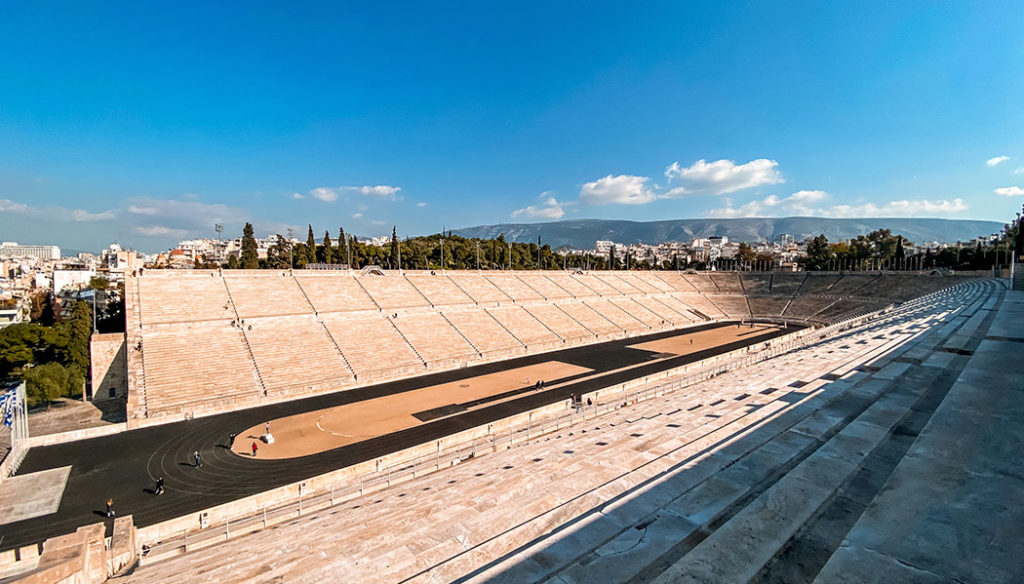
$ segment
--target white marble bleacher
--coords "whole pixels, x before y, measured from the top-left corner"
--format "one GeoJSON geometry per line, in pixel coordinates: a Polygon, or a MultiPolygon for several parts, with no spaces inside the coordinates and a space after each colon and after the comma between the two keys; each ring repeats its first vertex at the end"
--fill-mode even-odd
{"type": "Polygon", "coordinates": [[[355,279],[355,273],[344,271],[299,270],[294,272],[296,280],[318,313],[378,310],[377,306],[355,279]]]}
{"type": "Polygon", "coordinates": [[[1024,520],[1024,508],[1018,503],[1024,485],[1018,457],[1010,453],[1020,450],[1024,409],[1019,390],[1024,384],[1024,350],[1018,341],[1024,317],[1024,293],[1010,290],[999,305],[998,293],[991,298],[997,301],[977,314],[998,310],[986,333],[984,324],[967,333],[962,327],[956,334],[972,337],[963,348],[974,353],[927,424],[892,473],[885,486],[870,503],[814,579],[814,583],[870,583],[922,581],[1018,583],[1024,573],[1024,538],[1020,538],[1020,527],[1024,520]]]}
{"type": "Polygon", "coordinates": [[[637,272],[633,276],[643,281],[649,287],[663,293],[666,292],[673,292],[677,290],[658,275],[661,272],[650,271],[652,272],[637,272]]]}
{"type": "Polygon", "coordinates": [[[590,301],[568,302],[560,303],[560,308],[576,321],[603,338],[617,338],[623,334],[623,328],[618,325],[609,319],[603,316],[588,305],[590,301]]]}
{"type": "Polygon", "coordinates": [[[659,302],[684,315],[687,315],[695,321],[701,321],[705,320],[692,311],[697,310],[701,312],[709,318],[715,318],[723,316],[717,307],[711,306],[698,295],[694,294],[692,295],[667,295],[656,298],[659,302]],[[702,310],[690,301],[704,301],[701,305],[706,310],[702,310]]]}
{"type": "MultiPolygon", "coordinates": [[[[743,572],[750,534],[786,539],[763,525],[748,521],[762,501],[799,502],[767,496],[778,482],[777,470],[798,466],[793,477],[830,476],[806,473],[816,465],[825,468],[858,460],[857,447],[910,406],[902,394],[888,399],[905,364],[892,362],[901,344],[913,339],[898,330],[928,320],[923,313],[911,321],[876,323],[834,339],[748,368],[730,372],[674,393],[600,415],[587,422],[395,486],[266,530],[188,553],[172,561],[144,565],[118,582],[179,582],[201,575],[208,581],[313,581],[343,574],[347,580],[363,582],[598,582],[651,581],[667,568],[676,579],[709,567],[743,572]],[[676,567],[700,546],[718,553],[682,572],[676,567]],[[872,375],[857,370],[858,363],[876,363],[883,369],[872,375]],[[829,371],[842,375],[835,382],[821,379],[829,371]],[[885,401],[881,407],[870,407],[879,396],[885,401]]],[[[768,520],[785,521],[792,506],[786,506],[768,520]]]]}
{"type": "Polygon", "coordinates": [[[719,293],[720,290],[715,281],[707,273],[691,274],[684,273],[679,276],[691,285],[699,292],[703,294],[712,294],[719,293]]]}
{"type": "Polygon", "coordinates": [[[660,296],[651,296],[634,298],[633,301],[639,304],[659,317],[677,326],[688,324],[699,320],[698,317],[691,312],[683,305],[676,300],[674,306],[669,305],[667,301],[671,301],[669,296],[658,295],[660,296]]]}
{"type": "Polygon", "coordinates": [[[140,301],[137,309],[140,313],[142,326],[161,323],[213,320],[231,320],[235,318],[223,280],[217,272],[195,271],[184,273],[176,271],[171,275],[159,274],[159,271],[149,270],[145,276],[132,279],[138,284],[140,301]]]}
{"type": "Polygon", "coordinates": [[[710,294],[706,297],[711,301],[723,312],[731,319],[743,319],[751,317],[750,309],[746,297],[742,295],[722,294],[710,294]]]}
{"type": "Polygon", "coordinates": [[[583,274],[575,274],[571,277],[576,280],[589,289],[593,291],[594,295],[601,296],[608,296],[617,295],[621,294],[618,290],[606,282],[603,278],[599,277],[597,272],[590,272],[583,274]]]}
{"type": "Polygon", "coordinates": [[[773,295],[788,296],[792,296],[800,290],[807,274],[803,272],[794,273],[778,272],[773,272],[771,280],[771,292],[773,295]]]}
{"type": "Polygon", "coordinates": [[[443,272],[405,272],[405,276],[411,284],[423,294],[434,307],[464,304],[473,304],[474,300],[453,283],[443,272]]]}
{"type": "Polygon", "coordinates": [[[851,317],[881,309],[889,303],[884,300],[842,299],[827,307],[810,317],[811,320],[826,323],[837,322],[851,317]]]}
{"type": "Polygon", "coordinates": [[[403,372],[420,371],[424,368],[423,362],[389,320],[380,314],[348,315],[328,315],[323,317],[323,321],[354,372],[358,380],[395,376],[403,372]]]}
{"type": "Polygon", "coordinates": [[[647,278],[641,277],[646,274],[643,272],[625,272],[627,273],[618,274],[619,278],[623,280],[643,294],[657,294],[663,292],[663,288],[656,285],[647,278]]]}
{"type": "Polygon", "coordinates": [[[248,270],[242,271],[229,270],[224,272],[224,281],[230,293],[231,299],[241,319],[270,316],[277,316],[295,314],[313,314],[314,310],[294,279],[288,271],[265,270],[255,271],[248,270]]]}
{"type": "Polygon", "coordinates": [[[444,314],[447,318],[469,341],[483,356],[505,353],[521,353],[524,349],[523,345],[514,337],[486,311],[475,309],[461,309],[445,310],[444,314]]]}
{"type": "Polygon", "coordinates": [[[596,292],[586,286],[567,272],[550,272],[546,275],[549,279],[561,288],[565,290],[573,297],[579,299],[597,296],[596,292]]]}
{"type": "Polygon", "coordinates": [[[723,294],[744,294],[744,290],[741,281],[739,272],[722,272],[720,273],[711,273],[707,276],[714,282],[717,287],[719,292],[723,294]]]}
{"type": "MultiPolygon", "coordinates": [[[[617,297],[589,299],[584,302],[602,316],[611,321],[618,327],[633,335],[651,332],[651,328],[640,320],[616,304],[610,302],[617,297]]],[[[619,297],[620,300],[625,300],[629,298],[625,298],[619,297]]]]}
{"type": "Polygon", "coordinates": [[[618,272],[609,275],[610,283],[619,290],[626,296],[636,296],[644,294],[646,291],[638,281],[629,275],[629,272],[618,272]]]}
{"type": "Polygon", "coordinates": [[[546,326],[567,341],[580,340],[594,340],[597,335],[582,325],[563,311],[559,306],[574,301],[564,301],[556,304],[540,303],[533,303],[523,307],[546,326]]]}
{"type": "Polygon", "coordinates": [[[621,280],[617,279],[616,272],[593,272],[589,275],[594,279],[604,285],[601,291],[601,295],[605,297],[618,296],[624,294],[625,287],[621,280]]]}
{"type": "Polygon", "coordinates": [[[773,293],[771,289],[773,273],[758,272],[756,273],[743,273],[741,277],[744,292],[749,295],[764,296],[769,295],[773,293]]]}
{"type": "Polygon", "coordinates": [[[699,292],[690,281],[684,278],[680,272],[672,271],[657,273],[655,277],[660,279],[668,285],[672,287],[673,291],[680,292],[686,294],[695,294],[699,292]]]}
{"type": "Polygon", "coordinates": [[[670,328],[674,321],[654,312],[653,311],[637,301],[646,297],[642,296],[630,298],[612,298],[607,300],[612,304],[641,322],[653,331],[662,330],[670,328]]]}
{"type": "Polygon", "coordinates": [[[859,295],[859,290],[870,285],[880,277],[876,274],[845,274],[824,293],[827,294],[837,296],[859,295]]]}
{"type": "Polygon", "coordinates": [[[236,400],[262,396],[263,390],[241,332],[226,321],[202,323],[198,322],[166,326],[156,330],[143,330],[142,341],[145,353],[145,375],[147,416],[154,417],[220,407],[228,410],[236,400]]]}
{"type": "Polygon", "coordinates": [[[799,291],[799,295],[804,296],[820,294],[834,294],[828,289],[840,280],[840,276],[835,274],[826,274],[808,273],[803,281],[799,291]]]}
{"type": "Polygon", "coordinates": [[[525,272],[517,275],[518,279],[526,284],[543,296],[546,300],[558,300],[572,297],[572,294],[555,283],[543,273],[531,273],[525,272]]]}
{"type": "Polygon", "coordinates": [[[464,338],[441,313],[422,312],[412,315],[400,315],[396,318],[391,318],[391,322],[397,327],[423,360],[430,366],[449,365],[453,362],[465,362],[478,356],[479,351],[464,338]]]}
{"type": "Polygon", "coordinates": [[[512,302],[512,299],[491,282],[484,274],[464,272],[452,272],[447,275],[455,284],[472,297],[474,301],[482,305],[512,302]]]}
{"type": "Polygon", "coordinates": [[[750,308],[753,317],[763,317],[776,318],[781,317],[783,312],[791,300],[790,296],[751,296],[747,298],[750,308]]]}
{"type": "Polygon", "coordinates": [[[246,324],[244,332],[264,384],[269,393],[283,393],[325,384],[339,387],[350,383],[353,378],[353,373],[322,324],[310,317],[280,317],[261,319],[246,324]]]}
{"type": "Polygon", "coordinates": [[[693,293],[691,294],[683,294],[673,297],[675,299],[691,308],[695,309],[712,319],[728,318],[728,314],[711,299],[703,294],[693,293]]]}
{"type": "Polygon", "coordinates": [[[537,291],[527,285],[516,276],[514,272],[507,273],[488,273],[483,276],[501,290],[504,294],[517,302],[521,302],[529,300],[541,300],[541,295],[537,291]]]}
{"type": "Polygon", "coordinates": [[[561,343],[561,339],[533,316],[517,305],[490,308],[486,309],[489,314],[531,351],[540,348],[551,346],[557,343],[561,343]]]}
{"type": "Polygon", "coordinates": [[[785,318],[789,318],[805,320],[811,319],[814,315],[837,301],[835,297],[808,295],[801,294],[792,299],[781,315],[785,318]]]}
{"type": "Polygon", "coordinates": [[[386,271],[383,276],[368,271],[358,276],[358,282],[367,292],[384,313],[388,313],[400,310],[430,307],[429,303],[424,296],[411,285],[398,271],[386,271]]]}

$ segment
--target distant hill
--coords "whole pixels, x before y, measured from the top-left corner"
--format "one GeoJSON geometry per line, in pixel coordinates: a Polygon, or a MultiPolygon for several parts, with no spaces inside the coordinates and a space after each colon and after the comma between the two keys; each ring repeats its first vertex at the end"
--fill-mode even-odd
{"type": "Polygon", "coordinates": [[[725,236],[734,241],[773,241],[783,234],[791,234],[798,240],[824,234],[831,243],[866,234],[877,229],[889,229],[895,234],[901,234],[914,243],[935,241],[942,242],[965,241],[999,232],[1005,225],[994,221],[896,218],[834,219],[811,217],[788,217],[782,218],[689,219],[643,222],[616,220],[586,219],[526,224],[502,224],[478,226],[451,230],[462,237],[492,238],[504,233],[506,239],[517,242],[533,242],[539,237],[554,248],[565,246],[581,249],[592,248],[596,240],[610,240],[622,243],[641,243],[654,244],[666,241],[687,241],[698,237],[725,236]]]}

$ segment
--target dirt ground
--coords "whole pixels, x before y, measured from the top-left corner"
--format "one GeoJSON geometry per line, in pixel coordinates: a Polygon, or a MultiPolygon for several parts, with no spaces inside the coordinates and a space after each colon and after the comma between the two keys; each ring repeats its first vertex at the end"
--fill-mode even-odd
{"type": "MultiPolygon", "coordinates": [[[[426,422],[415,415],[439,409],[443,418],[443,408],[480,400],[529,386],[540,379],[549,380],[589,373],[590,369],[556,361],[537,364],[423,388],[403,393],[327,409],[304,413],[268,421],[274,444],[266,444],[259,439],[266,432],[266,423],[251,427],[238,434],[232,448],[235,453],[248,457],[252,456],[251,445],[257,443],[257,457],[263,459],[282,459],[309,455],[410,428],[426,422]]],[[[758,324],[744,324],[700,331],[637,344],[629,347],[663,354],[662,358],[684,355],[735,341],[749,335],[780,328],[774,325],[758,324]]],[[[504,400],[495,398],[477,407],[489,406],[504,400]]],[[[474,408],[470,407],[451,411],[454,415],[474,408]]]]}

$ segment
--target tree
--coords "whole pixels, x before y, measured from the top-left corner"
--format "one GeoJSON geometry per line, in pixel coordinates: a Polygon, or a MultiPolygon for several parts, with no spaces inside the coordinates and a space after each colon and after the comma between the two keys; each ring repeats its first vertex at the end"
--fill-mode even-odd
{"type": "Polygon", "coordinates": [[[247,221],[243,229],[241,248],[241,267],[244,269],[259,269],[259,264],[257,246],[254,235],[253,225],[247,221]]]}
{"type": "Polygon", "coordinates": [[[334,259],[333,253],[332,244],[328,231],[326,231],[323,240],[323,249],[324,263],[329,264],[333,263],[334,259]]]}
{"type": "Polygon", "coordinates": [[[228,269],[239,269],[241,266],[237,255],[230,255],[228,259],[227,265],[228,269]]]}
{"type": "Polygon", "coordinates": [[[31,406],[44,402],[48,408],[50,403],[70,393],[70,387],[73,382],[69,370],[59,363],[51,362],[26,369],[24,376],[26,384],[26,395],[31,406]]]}
{"type": "Polygon", "coordinates": [[[608,269],[612,270],[616,269],[616,265],[615,248],[614,244],[609,247],[609,256],[608,265],[609,263],[608,269]]]}
{"type": "Polygon", "coordinates": [[[401,268],[398,264],[399,252],[399,242],[397,236],[396,226],[393,226],[393,230],[392,235],[390,249],[390,255],[393,268],[401,268]]]}
{"type": "Polygon", "coordinates": [[[343,228],[339,227],[339,231],[337,241],[337,251],[339,258],[338,263],[348,263],[348,259],[347,240],[343,228]]]}
{"type": "Polygon", "coordinates": [[[752,264],[755,260],[757,255],[751,246],[745,242],[741,242],[738,248],[737,254],[739,259],[741,260],[743,264],[748,265],[752,264]]]}
{"type": "Polygon", "coordinates": [[[308,230],[306,246],[306,263],[309,264],[316,263],[316,245],[311,224],[308,225],[308,230]]]}
{"type": "Polygon", "coordinates": [[[822,234],[808,241],[806,256],[802,259],[807,270],[822,270],[827,269],[829,260],[832,259],[832,253],[827,238],[822,234]]]}
{"type": "Polygon", "coordinates": [[[107,290],[109,286],[109,281],[106,277],[100,276],[91,276],[89,283],[89,288],[93,290],[107,290]]]}

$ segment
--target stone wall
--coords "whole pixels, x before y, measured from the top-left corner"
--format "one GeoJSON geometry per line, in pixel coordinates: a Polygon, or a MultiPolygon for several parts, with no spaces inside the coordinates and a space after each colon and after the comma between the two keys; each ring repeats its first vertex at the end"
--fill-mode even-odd
{"type": "Polygon", "coordinates": [[[113,399],[127,399],[127,366],[125,333],[108,333],[106,334],[93,334],[90,343],[92,396],[93,401],[99,401],[113,399]]]}

